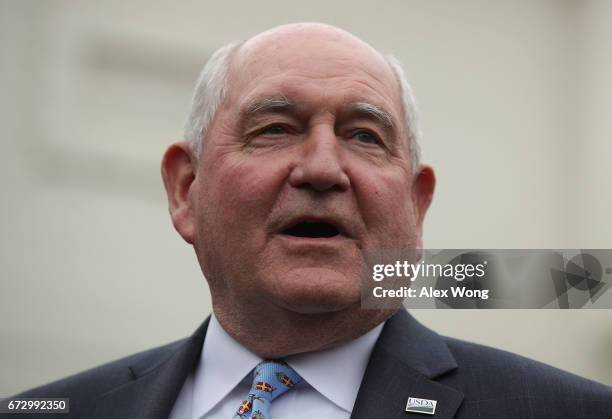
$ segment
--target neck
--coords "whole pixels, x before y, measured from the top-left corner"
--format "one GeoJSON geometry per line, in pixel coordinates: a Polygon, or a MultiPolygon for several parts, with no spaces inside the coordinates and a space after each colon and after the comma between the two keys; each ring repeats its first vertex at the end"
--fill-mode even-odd
{"type": "Polygon", "coordinates": [[[215,305],[213,301],[214,313],[222,327],[235,339],[241,344],[264,359],[277,359],[300,353],[318,351],[328,349],[350,341],[366,333],[391,316],[395,310],[363,310],[359,304],[339,311],[307,314],[299,313],[270,305],[262,309],[258,307],[254,310],[243,307],[236,309],[227,309],[221,304],[215,305]]]}

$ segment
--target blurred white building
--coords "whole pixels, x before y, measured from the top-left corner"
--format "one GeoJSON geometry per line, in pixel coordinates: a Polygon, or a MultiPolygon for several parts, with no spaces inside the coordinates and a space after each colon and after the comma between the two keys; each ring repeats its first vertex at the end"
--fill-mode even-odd
{"type": "MultiPolygon", "coordinates": [[[[38,1],[0,0],[1,89],[0,108],[0,182],[2,193],[0,217],[0,397],[189,334],[210,311],[210,299],[195,256],[172,229],[159,172],[160,157],[169,142],[180,139],[195,79],[210,53],[224,43],[249,36],[278,24],[299,21],[322,21],[345,28],[384,51],[393,52],[403,62],[421,108],[424,159],[436,168],[439,186],[425,226],[425,243],[428,248],[612,248],[612,197],[609,186],[612,176],[612,2],[600,0],[485,1],[354,1],[262,2],[38,1]]],[[[612,385],[612,310],[516,311],[421,311],[416,316],[439,332],[511,350],[612,385]]]]}

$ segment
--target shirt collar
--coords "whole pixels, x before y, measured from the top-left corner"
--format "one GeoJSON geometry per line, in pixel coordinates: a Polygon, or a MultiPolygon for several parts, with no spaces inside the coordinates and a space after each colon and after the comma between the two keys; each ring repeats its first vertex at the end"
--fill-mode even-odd
{"type": "Polygon", "coordinates": [[[373,348],[382,330],[384,323],[382,323],[365,334],[351,341],[337,347],[327,350],[300,354],[286,358],[286,362],[309,384],[317,391],[347,412],[351,413],[373,348]]]}
{"type": "Polygon", "coordinates": [[[217,321],[216,317],[212,313],[203,345],[200,361],[195,371],[194,378],[194,397],[192,405],[193,412],[197,412],[197,418],[207,413],[233,389],[262,359],[244,347],[226,332],[217,321]],[[195,397],[199,394],[207,397],[195,397]]]}
{"type": "MultiPolygon", "coordinates": [[[[354,340],[328,350],[306,353],[288,357],[284,360],[311,386],[325,397],[346,411],[351,413],[372,350],[383,327],[383,323],[354,340]]],[[[262,359],[239,343],[225,331],[212,313],[204,341],[200,361],[194,373],[194,394],[206,394],[206,397],[195,397],[193,401],[193,411],[200,415],[204,415],[233,390],[253,369],[262,359]]]]}

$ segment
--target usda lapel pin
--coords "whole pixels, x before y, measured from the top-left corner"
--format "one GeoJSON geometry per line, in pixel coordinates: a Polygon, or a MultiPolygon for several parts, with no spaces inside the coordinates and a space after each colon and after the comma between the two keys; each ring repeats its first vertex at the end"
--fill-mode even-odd
{"type": "Polygon", "coordinates": [[[435,400],[424,399],[409,397],[407,403],[406,408],[406,412],[410,412],[434,415],[436,407],[437,401],[435,400]]]}

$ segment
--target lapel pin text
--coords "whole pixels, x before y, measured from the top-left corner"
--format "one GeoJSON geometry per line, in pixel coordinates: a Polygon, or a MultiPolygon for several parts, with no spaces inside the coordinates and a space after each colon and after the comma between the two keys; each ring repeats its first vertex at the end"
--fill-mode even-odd
{"type": "Polygon", "coordinates": [[[406,412],[419,413],[423,414],[434,415],[435,413],[437,401],[433,400],[417,398],[409,397],[407,403],[406,408],[406,412]]]}

